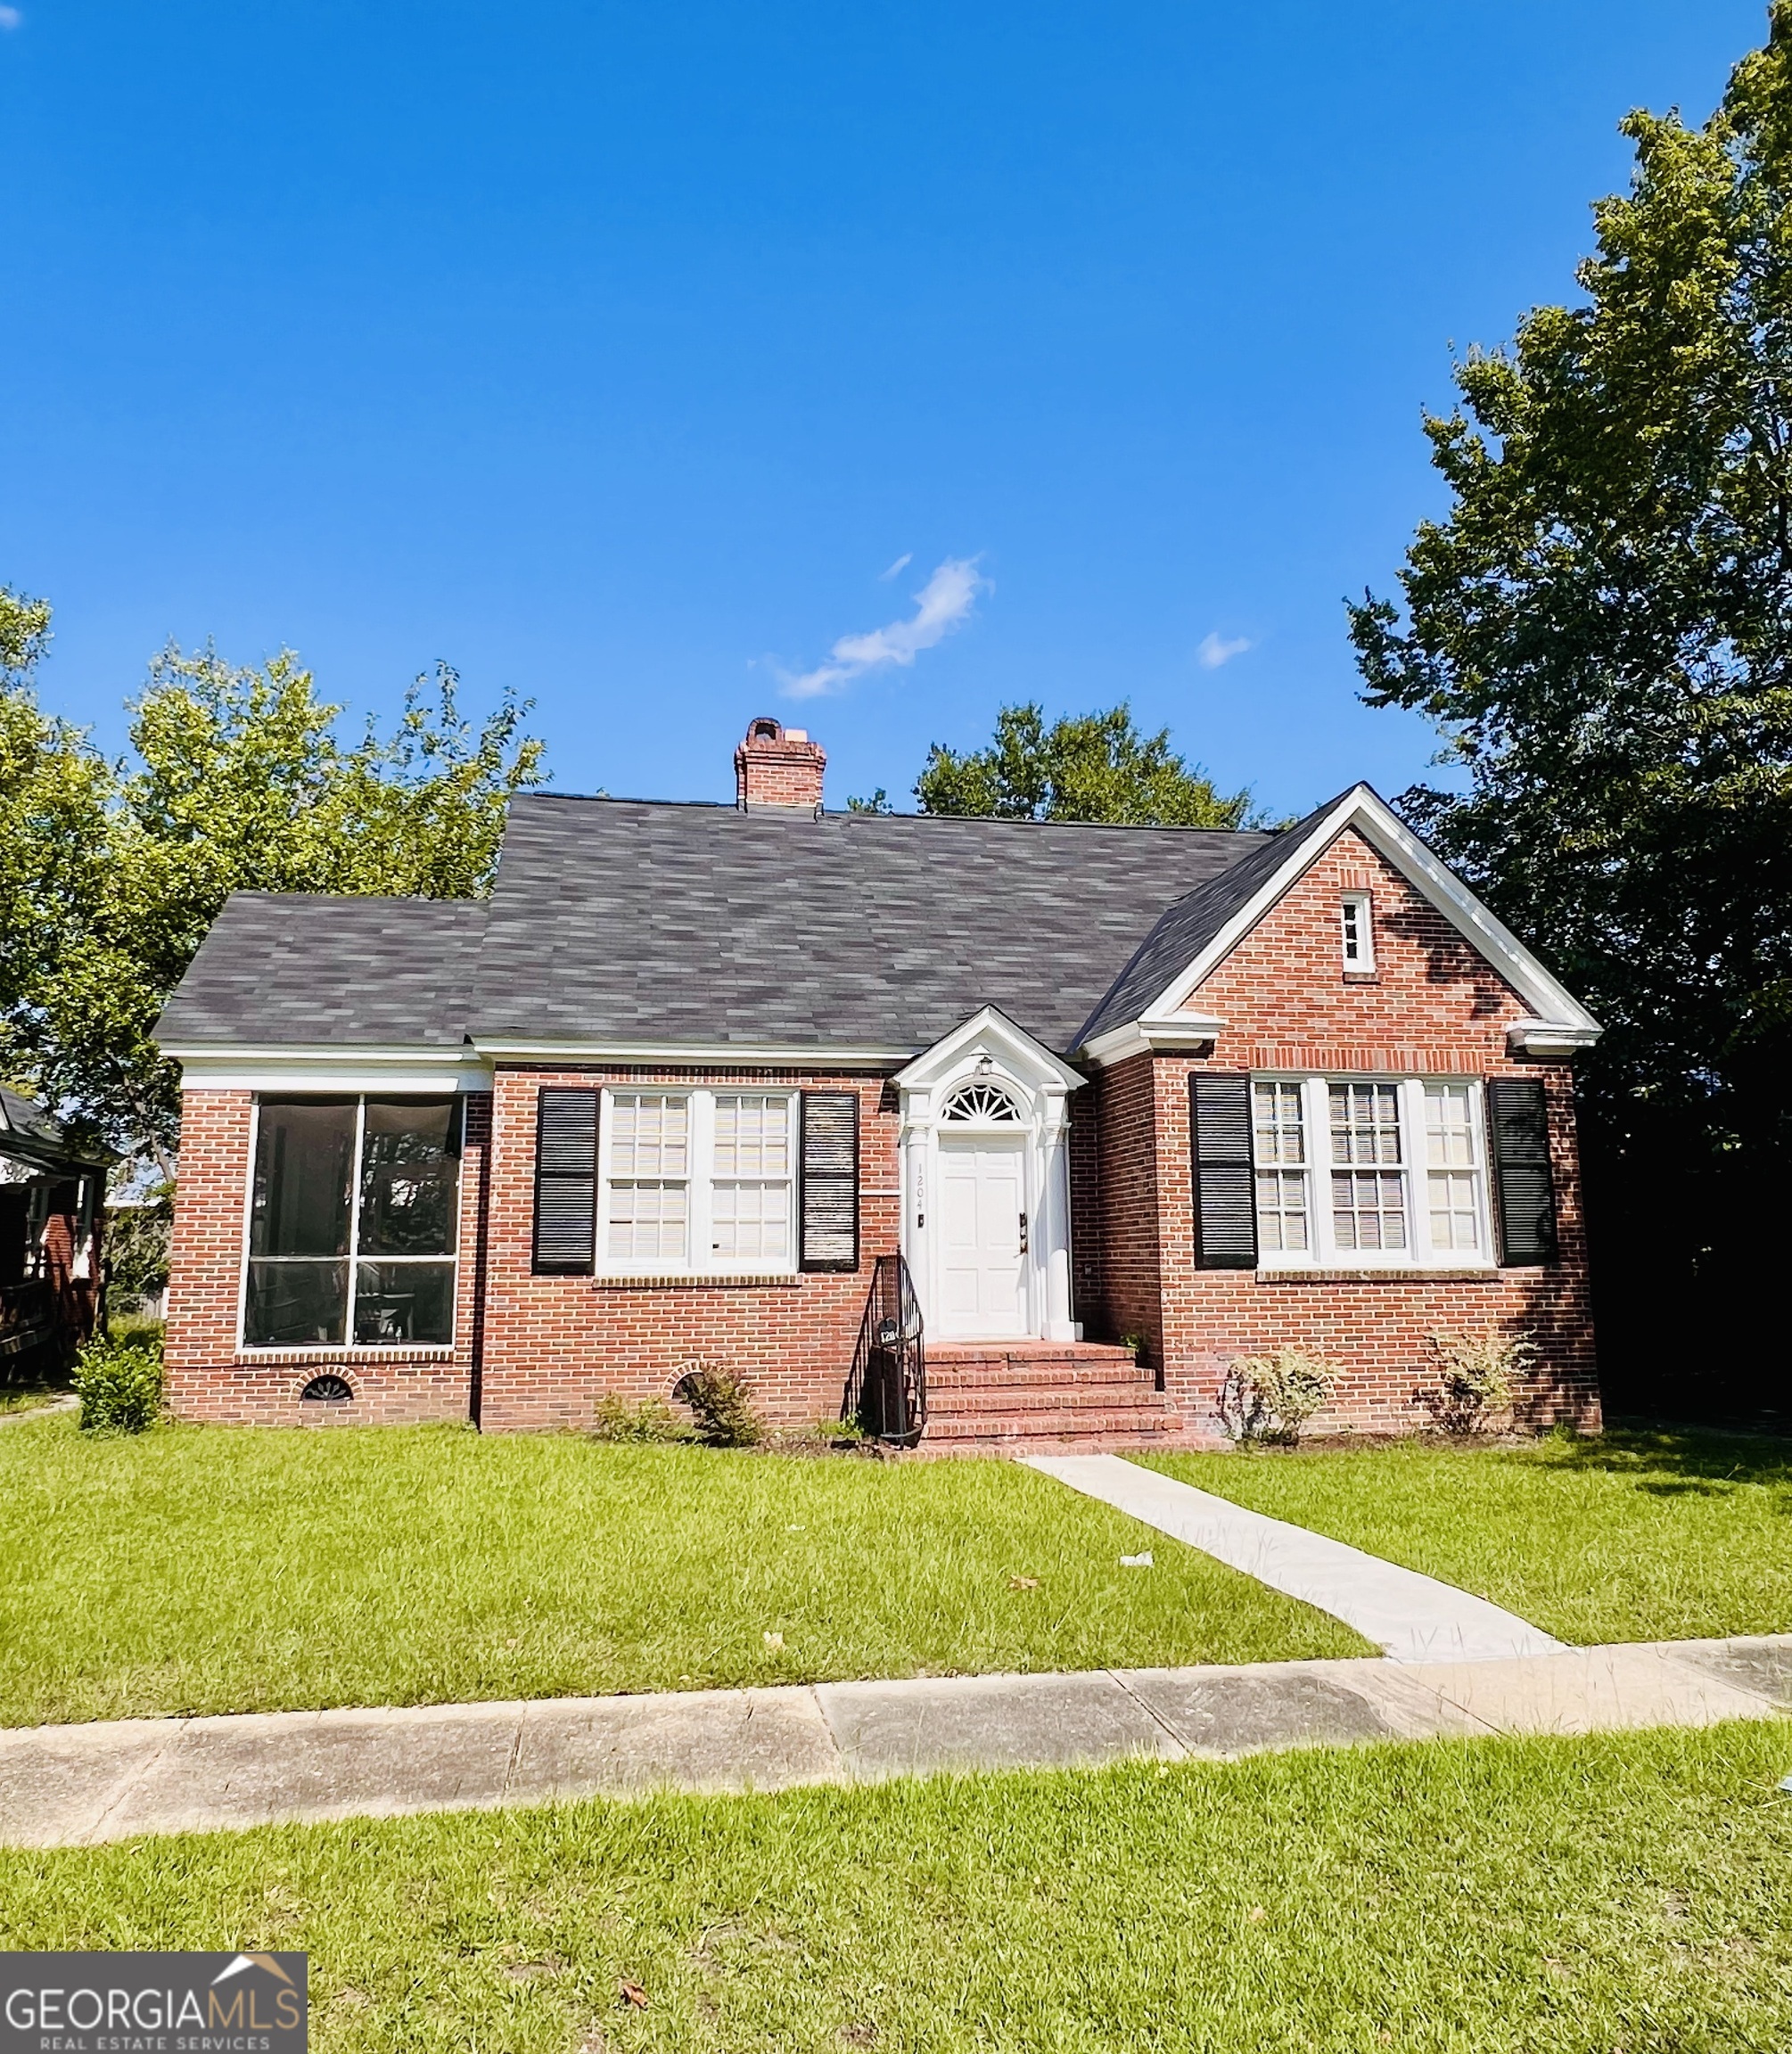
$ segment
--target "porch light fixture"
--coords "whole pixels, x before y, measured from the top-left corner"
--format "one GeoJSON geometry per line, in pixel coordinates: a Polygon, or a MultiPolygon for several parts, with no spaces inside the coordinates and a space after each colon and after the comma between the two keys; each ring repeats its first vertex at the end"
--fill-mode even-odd
{"type": "Polygon", "coordinates": [[[989,1054],[985,1053],[979,1056],[975,1068],[975,1074],[981,1077],[988,1077],[993,1073],[994,1068],[992,1059],[989,1054]]]}

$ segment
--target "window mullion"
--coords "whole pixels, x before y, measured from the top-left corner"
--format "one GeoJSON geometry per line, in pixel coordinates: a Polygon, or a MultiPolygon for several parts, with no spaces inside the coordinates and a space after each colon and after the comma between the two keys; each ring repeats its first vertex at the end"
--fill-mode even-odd
{"type": "Polygon", "coordinates": [[[1413,1258],[1421,1263],[1435,1259],[1431,1238],[1429,1192],[1430,1159],[1423,1079],[1405,1079],[1400,1084],[1401,1136],[1406,1197],[1409,1248],[1413,1258]]]}
{"type": "Polygon", "coordinates": [[[688,1097],[686,1180],[687,1266],[693,1272],[708,1270],[718,1267],[713,1242],[711,1187],[714,1157],[715,1093],[711,1090],[694,1090],[688,1097]]]}
{"type": "Polygon", "coordinates": [[[1336,1253],[1332,1205],[1332,1146],[1328,1080],[1322,1077],[1310,1077],[1303,1080],[1307,1131],[1308,1180],[1311,1212],[1315,1266],[1323,1269],[1336,1266],[1336,1253]]]}
{"type": "Polygon", "coordinates": [[[349,1227],[349,1255],[343,1346],[353,1346],[356,1331],[356,1299],[358,1274],[358,1251],[361,1204],[362,1171],[365,1144],[366,1097],[357,1097],[355,1143],[351,1165],[350,1213],[349,1227]]]}

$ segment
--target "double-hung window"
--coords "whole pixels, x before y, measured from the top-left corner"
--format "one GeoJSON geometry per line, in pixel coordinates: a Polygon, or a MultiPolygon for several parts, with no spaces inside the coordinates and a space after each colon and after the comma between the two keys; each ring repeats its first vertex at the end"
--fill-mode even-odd
{"type": "Polygon", "coordinates": [[[460,1098],[264,1097],[257,1107],[242,1331],[247,1347],[440,1345],[452,1343],[463,1109],[460,1098]]]}
{"type": "Polygon", "coordinates": [[[1360,1267],[1477,1266],[1492,1262],[1482,1088],[1469,1080],[1357,1077],[1256,1078],[1253,1081],[1253,1149],[1260,1260],[1268,1266],[1360,1267]]]}
{"type": "Polygon", "coordinates": [[[794,1093],[695,1089],[606,1090],[600,1133],[599,1267],[611,1273],[778,1272],[794,1269],[794,1093]]]}

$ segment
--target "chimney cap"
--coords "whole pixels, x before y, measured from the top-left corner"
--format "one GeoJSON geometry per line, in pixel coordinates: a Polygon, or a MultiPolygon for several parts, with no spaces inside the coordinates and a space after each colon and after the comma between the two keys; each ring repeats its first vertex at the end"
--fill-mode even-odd
{"type": "Polygon", "coordinates": [[[826,754],[802,728],[787,728],[773,716],[753,717],[735,752],[738,804],[744,810],[764,807],[787,811],[801,810],[819,814],[826,754]]]}

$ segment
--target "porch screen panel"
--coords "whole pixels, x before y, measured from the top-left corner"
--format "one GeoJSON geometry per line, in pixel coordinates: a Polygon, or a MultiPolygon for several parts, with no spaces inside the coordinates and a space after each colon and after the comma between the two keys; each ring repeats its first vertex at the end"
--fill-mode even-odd
{"type": "Polygon", "coordinates": [[[801,1214],[801,1268],[806,1271],[853,1271],[859,1264],[859,1141],[858,1094],[851,1092],[811,1091],[801,1093],[800,1121],[801,1214]]]}
{"type": "Polygon", "coordinates": [[[268,1097],[260,1101],[251,1203],[250,1249],[243,1339],[251,1346],[340,1345],[346,1340],[350,1228],[358,1103],[351,1098],[291,1100],[268,1097]]]}
{"type": "Polygon", "coordinates": [[[532,1269],[537,1275],[590,1275],[595,1269],[597,1137],[599,1093],[596,1089],[544,1087],[538,1091],[535,1204],[532,1269]]]}
{"type": "Polygon", "coordinates": [[[358,1345],[447,1344],[453,1336],[462,1105],[457,1097],[429,1100],[366,1100],[363,1128],[354,1301],[354,1340],[358,1345]]]}
{"type": "Polygon", "coordinates": [[[1541,1080],[1532,1078],[1491,1079],[1487,1085],[1488,1128],[1495,1174],[1502,1267],[1529,1267],[1555,1261],[1558,1253],[1557,1212],[1550,1159],[1546,1098],[1541,1080]]]}
{"type": "Polygon", "coordinates": [[[1254,1269],[1259,1260],[1253,1152],[1251,1080],[1247,1075],[1196,1072],[1190,1076],[1190,1125],[1196,1267],[1206,1269],[1254,1269]]]}

